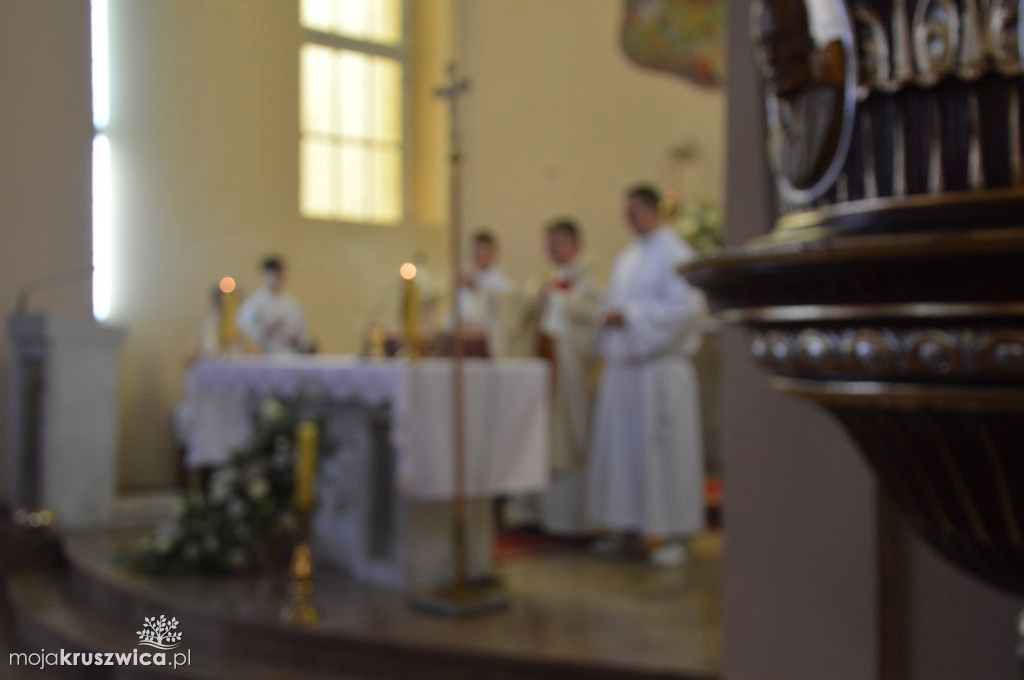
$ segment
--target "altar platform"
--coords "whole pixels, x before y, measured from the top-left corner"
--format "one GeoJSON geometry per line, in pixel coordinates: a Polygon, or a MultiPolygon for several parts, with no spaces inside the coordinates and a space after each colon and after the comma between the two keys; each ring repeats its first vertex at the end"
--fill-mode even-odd
{"type": "Polygon", "coordinates": [[[358,582],[343,573],[320,572],[315,597],[324,619],[309,629],[283,625],[276,620],[286,589],[283,579],[258,576],[160,579],[137,576],[119,564],[118,551],[138,535],[136,531],[77,534],[64,540],[66,567],[51,571],[33,571],[10,577],[8,587],[15,627],[19,634],[15,651],[65,650],[131,652],[144,616],[177,617],[183,648],[191,652],[191,665],[173,672],[137,669],[108,677],[259,678],[482,678],[651,678],[708,680],[719,677],[721,640],[720,593],[721,534],[712,531],[695,539],[689,563],[679,570],[655,570],[640,562],[595,559],[582,545],[550,542],[498,558],[498,572],[505,582],[513,604],[506,613],[462,621],[437,618],[414,611],[400,593],[358,582]]]}

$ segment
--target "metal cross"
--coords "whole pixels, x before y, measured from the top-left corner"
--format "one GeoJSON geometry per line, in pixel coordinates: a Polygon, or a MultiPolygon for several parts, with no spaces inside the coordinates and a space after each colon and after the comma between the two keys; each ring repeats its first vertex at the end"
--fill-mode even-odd
{"type": "Polygon", "coordinates": [[[448,81],[435,89],[434,93],[437,97],[448,100],[449,104],[450,122],[451,159],[453,166],[459,162],[461,149],[460,144],[460,135],[458,111],[458,98],[470,88],[470,81],[464,77],[460,77],[455,62],[451,62],[447,67],[448,81]]]}

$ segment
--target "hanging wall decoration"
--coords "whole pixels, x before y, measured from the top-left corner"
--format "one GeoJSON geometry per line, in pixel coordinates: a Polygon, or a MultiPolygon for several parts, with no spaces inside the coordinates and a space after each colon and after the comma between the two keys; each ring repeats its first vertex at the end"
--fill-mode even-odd
{"type": "Polygon", "coordinates": [[[671,72],[699,85],[710,87],[720,87],[724,79],[724,44],[726,4],[723,0],[626,0],[622,34],[622,45],[628,57],[639,66],[671,72]]]}

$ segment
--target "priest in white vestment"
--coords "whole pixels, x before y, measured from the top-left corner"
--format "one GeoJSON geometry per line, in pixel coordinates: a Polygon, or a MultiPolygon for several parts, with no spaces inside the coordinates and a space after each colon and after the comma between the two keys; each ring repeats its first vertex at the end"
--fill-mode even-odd
{"type": "Polygon", "coordinates": [[[597,312],[601,301],[601,290],[597,279],[583,253],[579,227],[573,220],[561,219],[549,224],[545,234],[548,255],[556,268],[537,294],[535,303],[537,352],[550,362],[552,395],[551,442],[551,482],[547,491],[511,501],[507,514],[508,521],[517,524],[535,524],[548,533],[558,535],[582,535],[590,530],[586,517],[586,467],[593,401],[592,379],[595,368],[594,348],[597,312]]]}
{"type": "Polygon", "coordinates": [[[516,284],[501,269],[498,263],[500,252],[497,238],[489,231],[480,231],[474,235],[472,243],[472,255],[475,273],[464,277],[458,298],[459,309],[464,327],[471,330],[477,330],[486,336],[489,353],[493,358],[511,355],[512,336],[516,333],[521,308],[516,284]]]}
{"type": "Polygon", "coordinates": [[[594,420],[588,466],[588,517],[596,527],[613,533],[594,547],[601,553],[618,549],[625,534],[634,532],[644,538],[651,563],[666,567],[686,560],[685,539],[702,529],[704,523],[702,445],[697,379],[690,358],[699,347],[705,305],[703,295],[680,276],[678,267],[696,256],[671,227],[661,224],[658,193],[648,186],[633,188],[627,195],[626,218],[635,235],[634,242],[619,254],[602,308],[598,348],[605,361],[594,420]]]}
{"type": "Polygon", "coordinates": [[[267,354],[288,354],[310,352],[313,346],[309,336],[304,315],[298,302],[284,291],[285,269],[283,261],[274,255],[265,259],[261,266],[263,286],[245,299],[238,312],[237,319],[238,327],[250,342],[261,352],[267,354]]]}

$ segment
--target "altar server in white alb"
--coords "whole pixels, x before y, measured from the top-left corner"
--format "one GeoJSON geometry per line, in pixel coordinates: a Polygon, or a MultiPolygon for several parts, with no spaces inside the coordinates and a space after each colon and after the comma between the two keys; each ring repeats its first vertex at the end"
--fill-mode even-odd
{"type": "Polygon", "coordinates": [[[627,532],[643,537],[651,563],[661,566],[681,564],[686,558],[686,539],[704,527],[701,435],[697,379],[690,358],[700,346],[702,321],[706,308],[703,296],[679,275],[679,266],[695,257],[693,250],[660,218],[658,191],[640,185],[627,192],[625,217],[636,238],[617,258],[611,282],[602,307],[598,347],[605,364],[597,400],[588,471],[588,517],[595,526],[611,533],[594,547],[601,553],[619,549],[627,532]]]}
{"type": "Polygon", "coordinates": [[[463,326],[477,330],[486,335],[489,352],[494,357],[508,356],[510,340],[514,334],[520,311],[517,286],[501,269],[498,262],[500,251],[497,239],[490,231],[482,230],[474,235],[472,241],[472,258],[475,272],[464,277],[458,299],[463,326]]]}
{"type": "Polygon", "coordinates": [[[282,258],[271,256],[264,259],[261,266],[262,287],[245,299],[238,312],[238,326],[252,344],[261,352],[267,354],[288,354],[310,352],[312,347],[303,312],[298,302],[284,291],[286,270],[282,258]]]}

